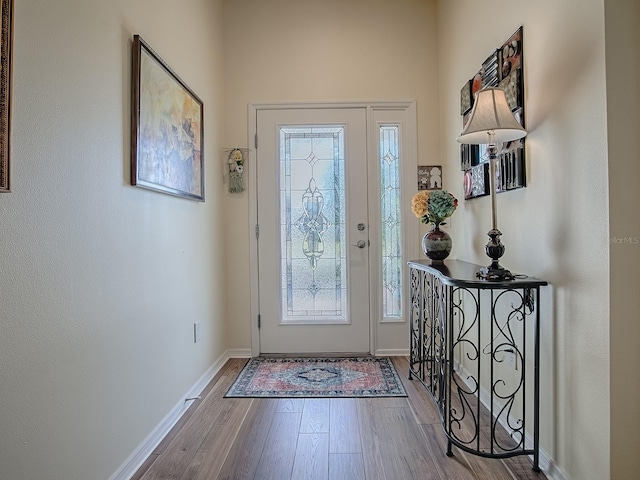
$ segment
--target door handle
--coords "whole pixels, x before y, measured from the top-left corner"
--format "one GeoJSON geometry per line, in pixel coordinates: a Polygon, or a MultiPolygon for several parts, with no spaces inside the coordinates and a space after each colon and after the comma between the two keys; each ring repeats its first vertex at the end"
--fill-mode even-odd
{"type": "Polygon", "coordinates": [[[352,245],[354,246],[361,249],[365,248],[366,244],[367,243],[363,240],[360,240],[355,244],[352,245]]]}

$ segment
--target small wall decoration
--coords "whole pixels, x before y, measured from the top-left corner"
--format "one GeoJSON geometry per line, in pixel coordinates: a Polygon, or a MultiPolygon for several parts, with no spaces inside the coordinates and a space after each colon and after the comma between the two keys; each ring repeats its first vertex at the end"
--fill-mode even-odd
{"type": "MultiPolygon", "coordinates": [[[[460,109],[464,125],[468,119],[474,99],[473,95],[480,89],[497,86],[504,89],[510,107],[515,116],[524,128],[524,86],[523,63],[523,30],[521,26],[503,45],[495,50],[482,64],[481,69],[462,87],[460,109]],[[466,92],[471,90],[471,100],[467,99],[466,92]]],[[[525,139],[498,145],[498,155],[496,173],[496,192],[504,192],[526,186],[525,139]]],[[[480,187],[480,171],[479,166],[486,162],[486,145],[461,145],[460,152],[461,169],[464,173],[465,200],[490,193],[488,178],[485,187],[480,187]]]]}
{"type": "Polygon", "coordinates": [[[470,170],[472,167],[478,164],[480,157],[478,151],[480,145],[466,144],[460,144],[460,152],[461,170],[464,171],[470,170]]]}
{"type": "Polygon", "coordinates": [[[418,190],[442,190],[442,166],[438,165],[432,165],[430,166],[418,166],[418,190]]]}
{"type": "Polygon", "coordinates": [[[520,158],[524,151],[519,141],[509,143],[510,147],[505,147],[502,154],[498,159],[496,170],[496,181],[495,185],[497,194],[498,193],[523,186],[525,179],[523,166],[524,164],[523,158],[520,158]]]}
{"type": "Polygon", "coordinates": [[[0,7],[1,28],[0,37],[0,56],[1,60],[0,69],[0,192],[10,192],[10,162],[11,104],[12,64],[13,22],[13,0],[0,0],[0,7]]]}
{"type": "Polygon", "coordinates": [[[487,195],[490,193],[489,188],[490,183],[489,180],[489,163],[483,163],[478,165],[477,165],[464,172],[463,183],[465,200],[487,195]]]}
{"type": "Polygon", "coordinates": [[[470,111],[472,107],[473,103],[473,97],[471,92],[472,86],[472,81],[470,80],[465,83],[461,90],[460,97],[461,101],[460,106],[460,114],[464,115],[470,111]]]}
{"type": "Polygon", "coordinates": [[[494,87],[498,85],[500,76],[499,75],[499,52],[495,50],[483,63],[480,72],[482,79],[482,88],[490,87],[494,87]]]}
{"type": "Polygon", "coordinates": [[[198,201],[204,201],[204,151],[203,138],[204,126],[203,103],[196,95],[139,36],[135,34],[133,41],[132,129],[131,168],[131,184],[137,186],[198,201]]]}
{"type": "Polygon", "coordinates": [[[229,177],[229,193],[239,193],[244,191],[243,177],[245,168],[245,163],[248,153],[248,149],[235,148],[225,150],[229,177]]]}

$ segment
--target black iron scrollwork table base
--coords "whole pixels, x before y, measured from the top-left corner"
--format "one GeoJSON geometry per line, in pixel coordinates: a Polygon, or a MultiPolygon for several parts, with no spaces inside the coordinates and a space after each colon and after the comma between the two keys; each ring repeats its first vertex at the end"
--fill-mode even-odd
{"type": "Polygon", "coordinates": [[[467,452],[489,458],[505,458],[520,455],[532,455],[533,469],[539,472],[540,328],[540,312],[539,303],[540,287],[547,285],[546,281],[520,275],[515,280],[491,281],[477,278],[476,273],[482,266],[455,260],[447,260],[443,264],[433,265],[428,261],[409,261],[410,279],[410,360],[409,379],[418,379],[432,395],[439,411],[447,441],[447,455],[453,455],[453,445],[467,452]]]}

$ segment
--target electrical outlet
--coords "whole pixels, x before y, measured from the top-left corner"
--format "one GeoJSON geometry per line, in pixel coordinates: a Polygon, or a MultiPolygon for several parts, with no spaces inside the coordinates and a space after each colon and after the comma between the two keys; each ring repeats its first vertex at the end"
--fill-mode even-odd
{"type": "Polygon", "coordinates": [[[201,341],[201,322],[198,322],[194,323],[194,343],[197,343],[201,341]]]}

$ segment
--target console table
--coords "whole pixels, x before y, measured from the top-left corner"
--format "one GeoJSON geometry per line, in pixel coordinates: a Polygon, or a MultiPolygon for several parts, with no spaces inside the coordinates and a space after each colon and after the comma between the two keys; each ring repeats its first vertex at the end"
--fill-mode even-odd
{"type": "Polygon", "coordinates": [[[533,455],[533,470],[539,471],[540,312],[536,305],[539,301],[540,287],[547,285],[546,281],[524,276],[508,281],[489,281],[477,278],[476,273],[482,266],[449,259],[444,264],[433,265],[428,261],[410,261],[410,358],[409,379],[418,379],[432,395],[437,405],[447,439],[447,456],[453,455],[452,445],[472,454],[493,458],[503,458],[521,455],[533,455]]]}

